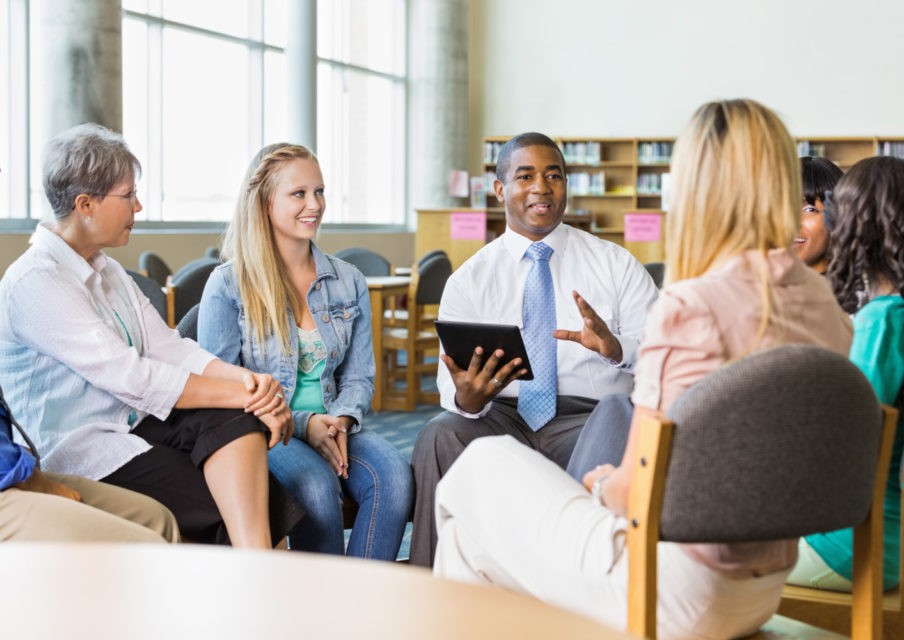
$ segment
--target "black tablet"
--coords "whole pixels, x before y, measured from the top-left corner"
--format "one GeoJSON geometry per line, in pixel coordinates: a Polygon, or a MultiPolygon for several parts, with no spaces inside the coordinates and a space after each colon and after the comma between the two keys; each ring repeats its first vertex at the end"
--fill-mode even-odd
{"type": "Polygon", "coordinates": [[[521,368],[527,368],[527,373],[517,379],[522,380],[532,380],[533,375],[519,327],[512,325],[507,325],[436,320],[435,326],[444,350],[461,369],[468,369],[474,350],[478,346],[483,347],[484,351],[482,363],[497,349],[502,349],[505,353],[503,364],[517,357],[522,359],[521,368]]]}

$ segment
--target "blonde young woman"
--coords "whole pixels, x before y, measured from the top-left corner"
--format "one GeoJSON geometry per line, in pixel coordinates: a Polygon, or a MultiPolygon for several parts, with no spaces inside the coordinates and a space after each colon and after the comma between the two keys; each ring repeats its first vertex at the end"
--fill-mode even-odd
{"type": "MultiPolygon", "coordinates": [[[[489,582],[535,595],[624,629],[626,625],[627,559],[623,551],[626,512],[639,415],[665,411],[685,390],[721,365],[756,351],[789,342],[814,343],[845,354],[852,338],[850,321],[838,306],[825,279],[803,265],[790,249],[798,228],[800,205],[800,172],[793,141],[774,113],[750,99],[708,103],[698,110],[675,146],[672,208],[668,218],[667,273],[670,282],[649,314],[636,370],[633,417],[621,466],[603,465],[586,474],[583,486],[546,459],[509,438],[483,438],[470,445],[438,487],[437,504],[439,539],[435,568],[439,575],[475,582],[489,582]],[[599,501],[588,491],[596,483],[599,501]]],[[[794,540],[750,545],[683,545],[660,542],[659,633],[662,638],[729,638],[752,632],[777,609],[783,583],[796,559],[797,544],[794,540]]],[[[590,446],[609,426],[594,412],[577,446],[590,446]]]]}
{"type": "Polygon", "coordinates": [[[273,449],[269,458],[270,470],[307,510],[306,516],[288,537],[292,549],[339,554],[345,553],[341,501],[344,493],[360,506],[346,551],[349,555],[386,560],[395,560],[413,501],[413,479],[409,465],[392,445],[375,434],[360,430],[374,391],[374,361],[368,288],[363,275],[353,266],[320,251],[314,241],[326,209],[324,182],[316,157],[305,147],[281,143],[262,148],[248,168],[234,216],[225,237],[223,254],[229,261],[215,270],[206,286],[199,315],[199,343],[228,362],[273,375],[285,390],[295,426],[287,447],[273,449]]]}

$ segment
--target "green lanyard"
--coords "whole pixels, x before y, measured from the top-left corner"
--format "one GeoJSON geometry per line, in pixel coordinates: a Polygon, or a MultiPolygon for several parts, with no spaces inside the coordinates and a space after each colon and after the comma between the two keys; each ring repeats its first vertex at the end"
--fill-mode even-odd
{"type": "Polygon", "coordinates": [[[114,314],[122,327],[126,335],[129,347],[134,346],[129,332],[127,328],[122,319],[116,310],[114,308],[114,314]]]}

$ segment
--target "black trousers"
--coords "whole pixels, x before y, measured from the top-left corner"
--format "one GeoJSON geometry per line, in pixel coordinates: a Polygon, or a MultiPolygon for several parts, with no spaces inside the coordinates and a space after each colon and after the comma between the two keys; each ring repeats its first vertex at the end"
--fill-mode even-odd
{"type": "MultiPolygon", "coordinates": [[[[225,525],[207,485],[202,469],[208,457],[223,446],[250,433],[261,433],[263,438],[270,433],[254,415],[238,409],[205,409],[183,410],[176,409],[163,421],[149,415],[131,431],[152,445],[151,449],[137,456],[102,480],[108,483],[138,492],[156,499],[172,511],[184,537],[194,542],[230,544],[225,525]]],[[[283,489],[271,474],[269,497],[271,535],[274,545],[295,526],[304,514],[302,507],[283,489]]]]}

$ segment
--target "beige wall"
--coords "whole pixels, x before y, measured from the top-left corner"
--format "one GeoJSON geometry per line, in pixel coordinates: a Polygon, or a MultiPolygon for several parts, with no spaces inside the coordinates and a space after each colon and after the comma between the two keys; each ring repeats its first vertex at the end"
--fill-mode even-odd
{"type": "MultiPolygon", "coordinates": [[[[219,236],[215,234],[176,234],[134,233],[128,247],[110,249],[106,252],[127,268],[137,268],[138,255],[145,250],[152,250],[158,253],[174,271],[190,260],[203,255],[205,247],[218,244],[219,236]]],[[[371,233],[365,234],[327,231],[322,233],[317,243],[325,252],[334,253],[343,248],[355,246],[370,248],[384,255],[395,266],[410,266],[414,260],[414,233],[371,233]]],[[[0,274],[4,273],[6,269],[28,246],[29,234],[0,234],[0,274]]]]}

